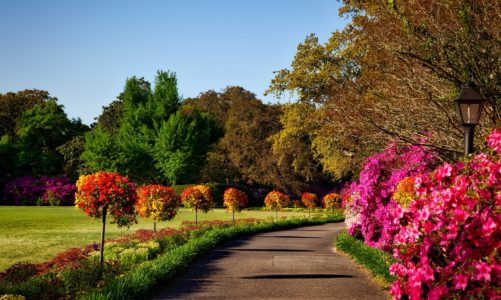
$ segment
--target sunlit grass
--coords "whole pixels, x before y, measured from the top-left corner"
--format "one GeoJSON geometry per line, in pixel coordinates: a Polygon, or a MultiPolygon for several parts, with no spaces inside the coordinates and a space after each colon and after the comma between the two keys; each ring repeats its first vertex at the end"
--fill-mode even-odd
{"type": "MultiPolygon", "coordinates": [[[[101,227],[100,220],[95,220],[85,215],[82,211],[72,207],[34,207],[0,206],[0,271],[19,261],[36,263],[48,260],[58,253],[73,247],[80,247],[100,241],[100,231],[101,227]]],[[[130,229],[124,228],[119,228],[114,224],[107,224],[106,233],[107,239],[130,233],[138,229],[153,229],[153,222],[138,217],[138,224],[133,225],[130,229]]],[[[157,223],[157,230],[166,227],[178,227],[184,220],[195,221],[195,214],[189,209],[180,209],[178,215],[171,221],[157,223]]],[[[222,209],[215,209],[206,214],[198,213],[198,221],[211,220],[231,220],[231,214],[222,209]]],[[[234,214],[236,218],[255,218],[266,219],[275,217],[275,212],[252,210],[234,214]]],[[[277,216],[307,216],[307,213],[291,212],[280,212],[277,216]]]]}

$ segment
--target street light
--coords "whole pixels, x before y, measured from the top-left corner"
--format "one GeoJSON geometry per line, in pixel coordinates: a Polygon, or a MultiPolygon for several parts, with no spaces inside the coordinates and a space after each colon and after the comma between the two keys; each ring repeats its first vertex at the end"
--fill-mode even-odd
{"type": "Polygon", "coordinates": [[[473,152],[473,144],[474,130],[476,125],[478,125],[481,114],[485,100],[483,98],[477,90],[473,83],[469,82],[464,84],[463,84],[460,95],[456,101],[459,115],[461,120],[462,125],[464,129],[464,136],[465,146],[464,150],[466,156],[473,152]]]}

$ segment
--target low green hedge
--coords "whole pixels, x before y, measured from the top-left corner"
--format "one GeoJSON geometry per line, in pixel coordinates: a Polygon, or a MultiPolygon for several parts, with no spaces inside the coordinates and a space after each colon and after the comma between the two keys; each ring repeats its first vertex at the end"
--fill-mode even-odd
{"type": "Polygon", "coordinates": [[[156,285],[162,282],[172,278],[181,271],[187,269],[192,262],[198,257],[206,253],[221,243],[234,239],[240,236],[262,232],[272,231],[308,225],[315,225],[333,222],[342,221],[344,217],[340,214],[310,218],[287,219],[276,222],[259,223],[254,225],[239,225],[226,228],[214,229],[206,232],[201,236],[190,240],[186,243],[180,246],[166,252],[154,260],[143,263],[124,275],[113,279],[103,288],[84,295],[78,299],[104,299],[142,299],[150,294],[156,285]]]}
{"type": "Polygon", "coordinates": [[[338,235],[336,239],[336,248],[347,254],[359,264],[369,270],[378,283],[387,288],[395,279],[395,277],[391,276],[389,272],[389,268],[395,261],[391,254],[368,246],[361,241],[356,239],[345,232],[338,235]]]}

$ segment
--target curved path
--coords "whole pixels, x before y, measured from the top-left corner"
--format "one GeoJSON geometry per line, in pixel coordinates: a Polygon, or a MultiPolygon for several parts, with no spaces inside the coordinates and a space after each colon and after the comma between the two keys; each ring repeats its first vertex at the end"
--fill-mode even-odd
{"type": "Polygon", "coordinates": [[[367,274],[349,259],[335,252],[332,243],[336,235],[344,230],[344,223],[333,223],[324,225],[303,227],[290,230],[262,233],[225,243],[196,261],[186,272],[166,284],[153,299],[302,299],[388,299],[390,295],[369,280],[367,274]]]}

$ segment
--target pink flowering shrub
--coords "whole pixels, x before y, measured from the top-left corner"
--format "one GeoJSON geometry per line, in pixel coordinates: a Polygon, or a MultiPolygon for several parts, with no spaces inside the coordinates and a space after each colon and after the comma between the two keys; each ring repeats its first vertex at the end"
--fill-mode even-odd
{"type": "Polygon", "coordinates": [[[399,230],[399,225],[393,222],[393,212],[401,206],[391,198],[398,184],[403,178],[431,170],[437,160],[435,154],[424,147],[414,146],[399,146],[395,143],[390,143],[384,152],[374,154],[366,159],[358,181],[352,183],[342,191],[348,231],[351,235],[362,237],[367,245],[384,250],[390,250],[395,236],[399,230]]]}
{"type": "Polygon", "coordinates": [[[401,261],[392,265],[390,270],[397,278],[390,291],[398,299],[404,298],[415,299],[501,299],[501,266],[500,262],[501,236],[501,193],[499,189],[501,182],[501,132],[495,129],[488,138],[488,145],[494,150],[491,155],[479,153],[466,163],[444,164],[431,173],[414,176],[414,191],[416,195],[407,208],[398,207],[393,224],[401,227],[400,232],[394,238],[395,245],[394,256],[401,261]]]}

